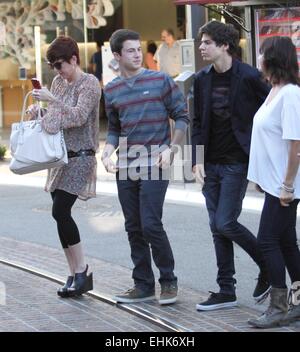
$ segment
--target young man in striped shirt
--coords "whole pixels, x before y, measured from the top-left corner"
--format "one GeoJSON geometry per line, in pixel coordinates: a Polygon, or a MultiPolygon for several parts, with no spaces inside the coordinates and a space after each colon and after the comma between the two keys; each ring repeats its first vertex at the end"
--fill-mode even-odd
{"type": "Polygon", "coordinates": [[[189,121],[185,99],[175,83],[169,76],[161,72],[153,71],[142,68],[143,59],[139,34],[131,30],[121,29],[113,33],[110,39],[110,45],[115,58],[118,62],[121,74],[105,87],[106,110],[109,122],[107,140],[102,156],[102,161],[107,171],[116,173],[119,198],[125,218],[125,225],[131,249],[131,256],[134,266],[133,273],[134,287],[123,293],[116,295],[115,299],[119,302],[130,303],[147,301],[155,298],[155,280],[151,265],[151,251],[154,262],[159,269],[160,275],[159,281],[161,286],[160,304],[168,304],[175,303],[177,298],[177,278],[174,274],[174,260],[172,250],[161,220],[164,200],[169,181],[163,171],[169,168],[174,156],[175,145],[179,144],[184,137],[189,121]],[[117,166],[110,158],[113,152],[120,147],[117,166]],[[175,129],[171,140],[169,117],[175,121],[175,129]]]}

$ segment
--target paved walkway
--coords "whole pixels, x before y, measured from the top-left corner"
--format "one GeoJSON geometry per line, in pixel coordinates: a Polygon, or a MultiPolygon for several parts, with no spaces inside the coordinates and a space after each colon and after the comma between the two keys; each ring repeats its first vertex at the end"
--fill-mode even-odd
{"type": "MultiPolygon", "coordinates": [[[[0,288],[6,288],[6,302],[0,301],[0,321],[5,323],[0,325],[0,331],[161,331],[158,327],[101,302],[96,302],[91,298],[86,296],[80,299],[73,299],[63,300],[58,298],[56,294],[57,285],[48,281],[0,264],[1,265],[0,288]]],[[[257,311],[243,306],[231,309],[200,313],[195,310],[195,305],[206,297],[206,293],[190,289],[186,287],[180,287],[178,304],[162,307],[155,301],[147,303],[141,303],[139,306],[166,319],[171,320],[191,331],[205,332],[214,331],[222,332],[229,331],[257,331],[247,326],[247,319],[261,314],[257,311]]],[[[67,275],[65,271],[66,266],[62,251],[37,244],[21,242],[10,238],[1,237],[0,258],[15,261],[59,277],[64,280],[67,275]]],[[[131,270],[115,264],[94,258],[88,257],[88,262],[94,273],[94,290],[109,296],[128,289],[128,285],[131,281],[131,270]]],[[[187,184],[171,183],[166,198],[168,202],[199,204],[203,204],[204,200],[201,194],[199,185],[195,183],[187,184]]],[[[0,184],[10,184],[36,186],[40,187],[44,185],[46,172],[39,172],[32,174],[20,176],[12,174],[8,168],[10,154],[4,162],[0,162],[0,184]]],[[[107,174],[99,161],[97,189],[99,193],[111,193],[116,194],[114,175],[107,174]]],[[[244,208],[260,211],[262,204],[263,198],[255,192],[250,185],[244,204],[244,208]]],[[[300,323],[289,327],[267,330],[270,331],[300,331],[300,323]]],[[[9,131],[0,130],[1,143],[8,145],[9,131]]]]}
{"type": "Polygon", "coordinates": [[[55,293],[57,288],[56,284],[52,282],[32,275],[17,269],[1,265],[1,279],[6,288],[6,300],[5,304],[0,305],[0,310],[1,332],[91,332],[89,331],[108,332],[112,331],[121,332],[148,332],[152,331],[159,332],[163,330],[156,326],[105,303],[97,301],[90,297],[85,295],[80,298],[66,300],[57,298],[55,293]]]}
{"type": "MultiPolygon", "coordinates": [[[[33,276],[16,269],[1,264],[1,287],[6,287],[6,302],[1,301],[0,308],[0,331],[152,331],[162,331],[160,328],[107,304],[97,301],[85,295],[78,299],[62,299],[56,296],[57,285],[45,279],[33,276]]],[[[208,312],[197,312],[194,305],[206,297],[204,293],[180,286],[178,304],[161,307],[156,300],[151,302],[138,304],[138,306],[146,309],[150,312],[182,326],[191,331],[200,332],[254,332],[258,330],[248,327],[247,320],[258,315],[258,311],[241,306],[234,308],[208,312]]],[[[65,261],[61,250],[26,242],[17,241],[9,238],[1,237],[0,258],[16,262],[63,279],[67,276],[65,261]]],[[[127,268],[90,257],[87,260],[91,269],[94,273],[94,290],[108,296],[128,289],[128,284],[131,280],[131,270],[127,268]]],[[[296,331],[300,332],[300,322],[289,327],[271,329],[267,331],[296,331]]]]}

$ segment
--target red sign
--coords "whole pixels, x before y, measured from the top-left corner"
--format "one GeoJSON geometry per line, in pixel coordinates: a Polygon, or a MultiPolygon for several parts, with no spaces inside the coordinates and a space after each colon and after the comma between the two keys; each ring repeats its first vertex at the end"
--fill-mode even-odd
{"type": "Polygon", "coordinates": [[[175,5],[189,5],[198,4],[203,5],[208,4],[227,3],[232,2],[239,1],[241,0],[173,0],[175,5]]]}

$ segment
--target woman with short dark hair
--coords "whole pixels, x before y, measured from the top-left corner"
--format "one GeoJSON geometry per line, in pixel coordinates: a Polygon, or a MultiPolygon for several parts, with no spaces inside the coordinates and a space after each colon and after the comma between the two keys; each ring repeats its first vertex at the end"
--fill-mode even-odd
{"type": "MultiPolygon", "coordinates": [[[[57,291],[59,296],[64,297],[79,295],[93,288],[92,274],[87,275],[88,266],[85,262],[78,228],[71,215],[71,209],[77,198],[84,200],[95,197],[97,164],[95,154],[98,148],[99,140],[98,114],[101,91],[97,78],[93,75],[84,73],[80,68],[79,50],[77,44],[72,38],[61,36],[53,41],[47,51],[47,58],[49,66],[56,71],[57,75],[53,80],[50,91],[46,88],[33,90],[33,97],[39,101],[44,101],[48,103],[48,108],[42,119],[42,127],[49,133],[55,133],[62,128],[68,152],[68,164],[62,167],[49,170],[45,190],[51,193],[53,201],[52,214],[57,223],[58,234],[70,269],[70,274],[65,285],[57,291]]],[[[36,108],[30,108],[31,115],[36,115],[36,108]]]]}
{"type": "Polygon", "coordinates": [[[300,318],[300,305],[292,305],[288,313],[286,277],[286,268],[289,274],[292,284],[292,289],[300,280],[300,253],[297,243],[296,224],[297,208],[300,197],[300,176],[299,165],[300,139],[300,101],[299,70],[296,49],[289,37],[273,37],[265,40],[260,49],[261,55],[260,62],[262,70],[272,86],[272,90],[261,107],[255,115],[252,133],[248,179],[256,183],[265,194],[265,200],[261,216],[258,237],[258,243],[266,263],[271,285],[270,294],[271,298],[269,307],[261,317],[249,321],[250,325],[259,328],[268,328],[277,326],[300,318]]]}

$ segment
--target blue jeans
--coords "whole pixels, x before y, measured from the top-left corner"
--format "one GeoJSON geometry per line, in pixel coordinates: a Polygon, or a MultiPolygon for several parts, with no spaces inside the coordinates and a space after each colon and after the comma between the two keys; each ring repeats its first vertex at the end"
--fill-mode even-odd
{"type": "Polygon", "coordinates": [[[261,250],[266,261],[268,271],[271,285],[278,288],[286,288],[286,272],[285,268],[287,268],[291,281],[291,282],[300,281],[300,254],[297,242],[296,228],[297,210],[299,199],[297,199],[290,203],[289,207],[284,207],[280,205],[279,198],[273,196],[265,192],[265,203],[262,211],[258,235],[258,243],[261,250]]]}
{"type": "Polygon", "coordinates": [[[206,177],[204,182],[203,191],[209,216],[210,227],[213,235],[218,271],[217,278],[217,282],[220,287],[220,292],[227,294],[235,294],[235,285],[236,281],[234,278],[235,271],[234,260],[233,241],[242,247],[257,264],[264,271],[264,264],[262,255],[259,250],[256,237],[246,228],[237,221],[242,209],[242,204],[246,191],[248,182],[247,179],[247,172],[248,164],[213,164],[207,163],[205,166],[206,177]]]}
{"type": "Polygon", "coordinates": [[[166,233],[163,227],[162,220],[163,205],[169,181],[167,180],[119,180],[117,176],[118,195],[125,219],[125,228],[128,233],[128,237],[131,250],[131,256],[134,266],[132,277],[136,286],[146,291],[154,290],[155,280],[151,265],[151,250],[154,262],[160,271],[160,276],[159,281],[161,285],[172,282],[177,282],[177,278],[174,274],[174,260],[172,250],[166,233]]]}

